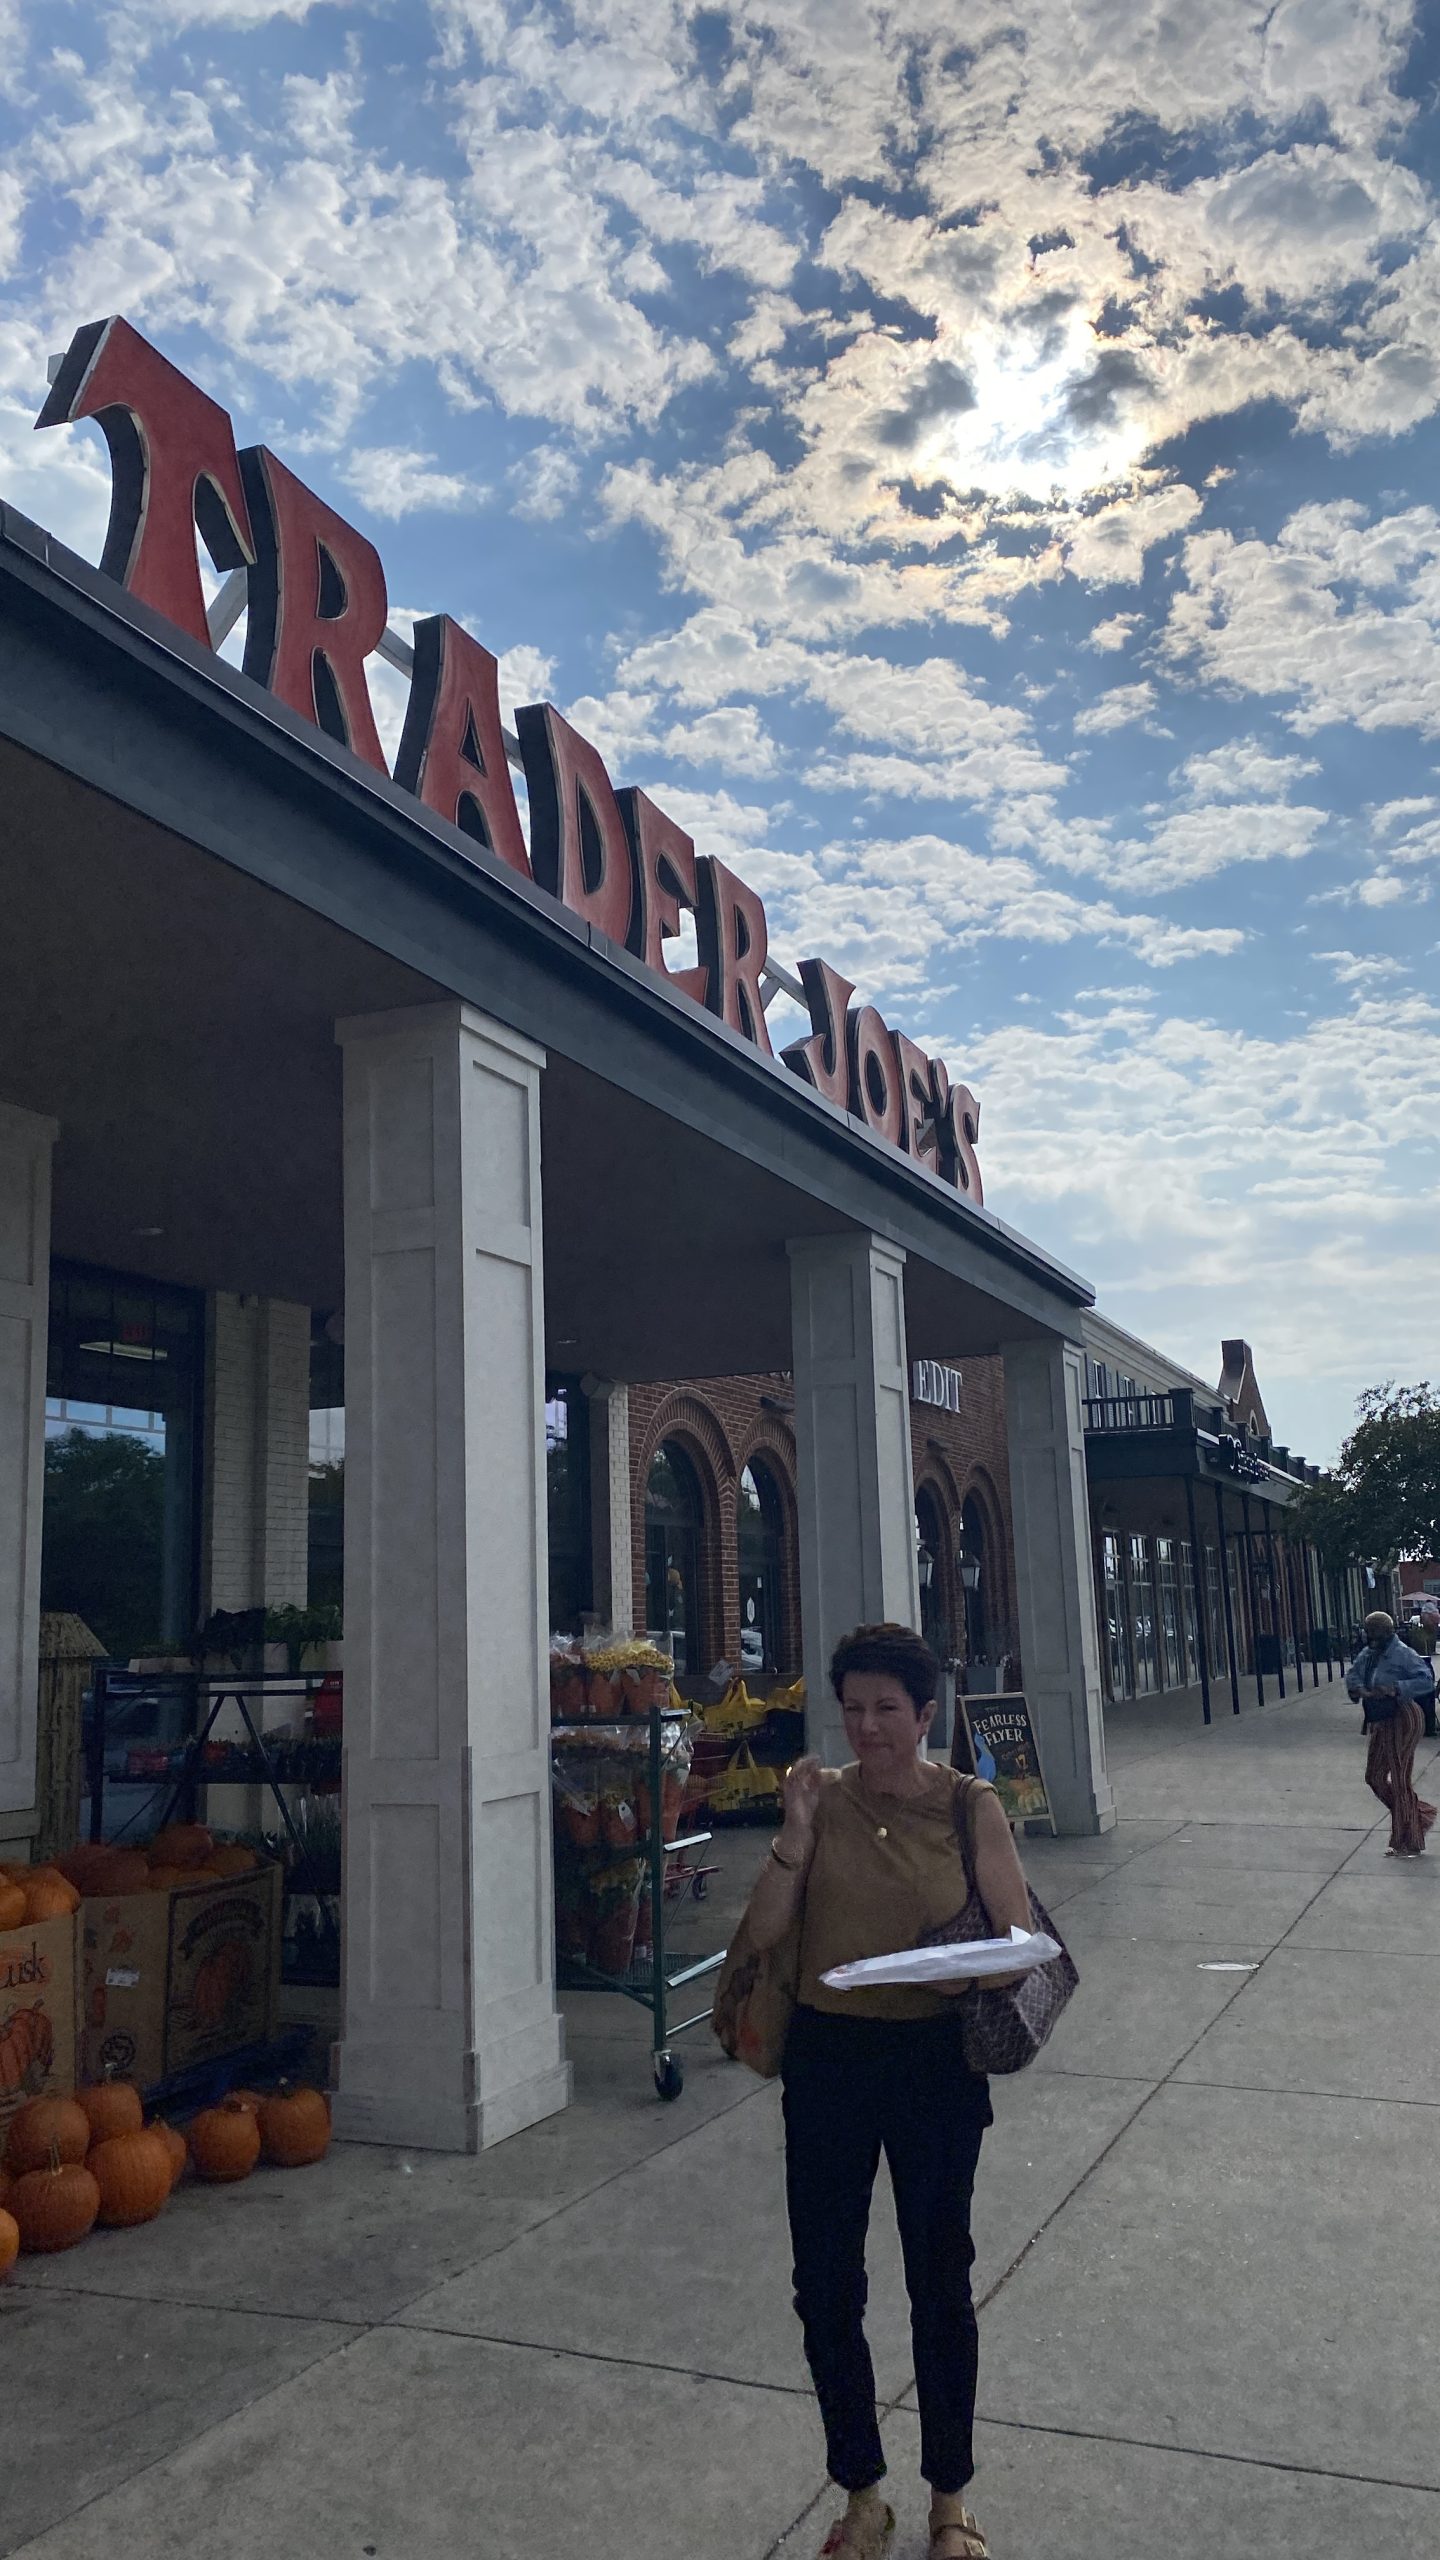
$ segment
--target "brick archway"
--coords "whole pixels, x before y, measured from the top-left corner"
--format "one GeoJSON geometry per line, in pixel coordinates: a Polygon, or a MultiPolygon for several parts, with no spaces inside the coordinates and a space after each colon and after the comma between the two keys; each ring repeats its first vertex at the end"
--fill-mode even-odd
{"type": "MultiPolygon", "coordinates": [[[[792,1432],[769,1413],[761,1418],[736,1454],[737,1497],[740,1477],[747,1465],[763,1466],[775,1488],[780,1505],[782,1528],[778,1649],[780,1674],[788,1679],[799,1676],[803,1662],[800,1602],[795,1440],[792,1432]]],[[[738,1651],[740,1636],[738,1552],[732,1583],[732,1603],[735,1615],[734,1642],[738,1651]]]]}
{"type": "Polygon", "coordinates": [[[642,1628],[647,1620],[644,1528],[646,1489],[652,1465],[662,1445],[676,1444],[691,1464],[699,1488],[700,1510],[697,1669],[704,1669],[727,1652],[725,1552],[728,1545],[734,1577],[736,1464],[729,1440],[716,1412],[691,1390],[672,1392],[652,1415],[636,1451],[632,1474],[632,1502],[637,1531],[633,1544],[635,1625],[642,1628]]]}

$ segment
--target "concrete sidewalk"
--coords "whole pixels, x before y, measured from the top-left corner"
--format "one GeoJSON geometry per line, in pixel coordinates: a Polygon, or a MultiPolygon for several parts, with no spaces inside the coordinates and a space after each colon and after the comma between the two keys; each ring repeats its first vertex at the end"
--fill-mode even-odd
{"type": "MultiPolygon", "coordinates": [[[[1039,2068],[999,2088],[976,2201],[982,2337],[980,2472],[974,2495],[998,2560],[1292,2560],[1356,2548],[1373,2560],[1430,2560],[1440,2545],[1440,1858],[1387,1862],[1354,1711],[1337,1686],[1178,1733],[1154,1710],[1110,1730],[1121,1826],[1099,1841],[1028,1844],[1028,1864],[1078,1957],[1082,1988],[1039,2068]]],[[[754,2560],[817,2549],[827,2512],[822,2451],[789,2302],[776,2095],[689,2038],[686,2094],[670,2109],[651,2096],[642,2015],[615,2000],[572,2003],[579,2100],[569,2114],[474,2162],[346,2148],[312,2171],[178,2195],[162,2221],[23,2268],[0,2292],[0,2550],[36,2560],[249,2560],[262,2536],[309,2560],[754,2560]]],[[[925,2550],[906,2318],[889,2199],[876,2200],[871,2324],[906,2560],[925,2550]]],[[[720,1844],[734,1895],[762,1844],[730,1834],[720,1844]]],[[[1423,1793],[1440,1793],[1440,1750],[1425,1744],[1423,1793]]]]}

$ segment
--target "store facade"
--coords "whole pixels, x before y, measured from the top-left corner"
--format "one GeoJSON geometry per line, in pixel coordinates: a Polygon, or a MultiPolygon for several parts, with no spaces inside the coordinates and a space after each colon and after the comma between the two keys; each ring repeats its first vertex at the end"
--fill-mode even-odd
{"type": "Polygon", "coordinates": [[[1326,1569],[1308,1541],[1292,1533],[1287,1517],[1297,1494],[1321,1472],[1273,1438],[1247,1343],[1238,1339],[1222,1344],[1222,1371],[1215,1389],[1092,1311],[1086,1318],[1086,1452],[1106,1710],[1154,1700],[1211,1718],[1292,1693],[1345,1664],[1365,1610],[1385,1600],[1376,1576],[1357,1561],[1338,1574],[1326,1569]]]}
{"type": "Polygon", "coordinates": [[[533,832],[518,827],[488,654],[442,619],[416,635],[411,720],[392,776],[369,717],[364,659],[391,636],[371,547],[268,454],[236,456],[225,415],[119,324],[79,333],[44,419],[100,418],[116,465],[111,536],[99,571],[8,510],[0,511],[0,873],[6,916],[0,974],[0,1820],[19,1838],[33,1802],[45,1435],[75,1408],[148,1417],[159,1465],[154,1634],[219,1592],[304,1600],[307,1377],[317,1335],[344,1341],[345,1972],[335,2120],[350,2135],[462,2149],[488,2144],[564,2103],[569,2086],[553,1986],[547,1726],[552,1451],[585,1476],[602,1563],[680,1614],[669,1631],[704,1652],[709,1630],[684,1620],[701,1442],[674,1413],[647,1458],[675,1449],[639,1569],[619,1492],[633,1465],[629,1397],[672,1381],[787,1376],[792,1409],[735,1458],[733,1587],[753,1645],[801,1648],[817,1746],[835,1748],[822,1665],[845,1622],[920,1616],[912,1364],[1001,1363],[1015,1559],[1012,1611],[1062,1829],[1109,1825],[1081,1422],[1086,1287],[981,1201],[973,1099],[818,960],[803,965],[812,1033],[777,1060],[764,1027],[764,909],[641,794],[614,794],[598,757],[545,705],[520,716],[533,832]],[[248,674],[216,657],[198,575],[196,530],[249,599],[248,674]],[[663,947],[682,906],[696,906],[703,984],[671,978],[663,947]],[[635,1168],[660,1165],[666,1181],[635,1198],[635,1168]]]}

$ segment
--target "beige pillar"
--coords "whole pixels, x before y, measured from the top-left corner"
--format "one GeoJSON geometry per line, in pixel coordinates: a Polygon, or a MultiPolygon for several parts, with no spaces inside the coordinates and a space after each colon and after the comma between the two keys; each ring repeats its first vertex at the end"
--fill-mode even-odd
{"type": "Polygon", "coordinates": [[[547,1534],[539,1095],[543,1053],[473,1009],[449,1003],[343,1023],[347,1409],[344,2022],[335,2123],[348,2137],[460,2151],[487,2147],[566,2104],[570,2078],[554,1996],[549,1754],[547,1534]]]}
{"type": "Polygon", "coordinates": [[[1003,1346],[1022,1673],[1052,1806],[1060,1832],[1088,1836],[1113,1827],[1117,1815],[1105,1767],[1103,1710],[1084,1442],[1084,1353],[1081,1345],[1051,1337],[1003,1346]]]}
{"type": "Polygon", "coordinates": [[[857,1623],[891,1620],[917,1629],[920,1623],[901,1250],[870,1234],[854,1233],[790,1242],[802,1638],[810,1741],[830,1766],[848,1758],[839,1711],[830,1691],[827,1666],[838,1638],[857,1623]]]}

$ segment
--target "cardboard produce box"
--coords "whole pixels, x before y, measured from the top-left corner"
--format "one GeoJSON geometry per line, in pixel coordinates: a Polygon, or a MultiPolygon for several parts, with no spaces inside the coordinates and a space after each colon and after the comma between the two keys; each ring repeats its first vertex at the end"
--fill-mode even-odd
{"type": "Polygon", "coordinates": [[[14,2114],[32,2096],[71,2093],[77,2082],[79,1914],[0,1933],[0,2150],[14,2114]]]}
{"type": "Polygon", "coordinates": [[[160,1891],[88,1898],[82,1905],[83,1953],[81,2056],[85,2079],[99,2079],[109,2067],[147,2087],[188,2067],[267,2039],[275,2029],[280,1971],[283,1874],[279,1865],[269,1861],[252,1875],[160,1891]]]}

